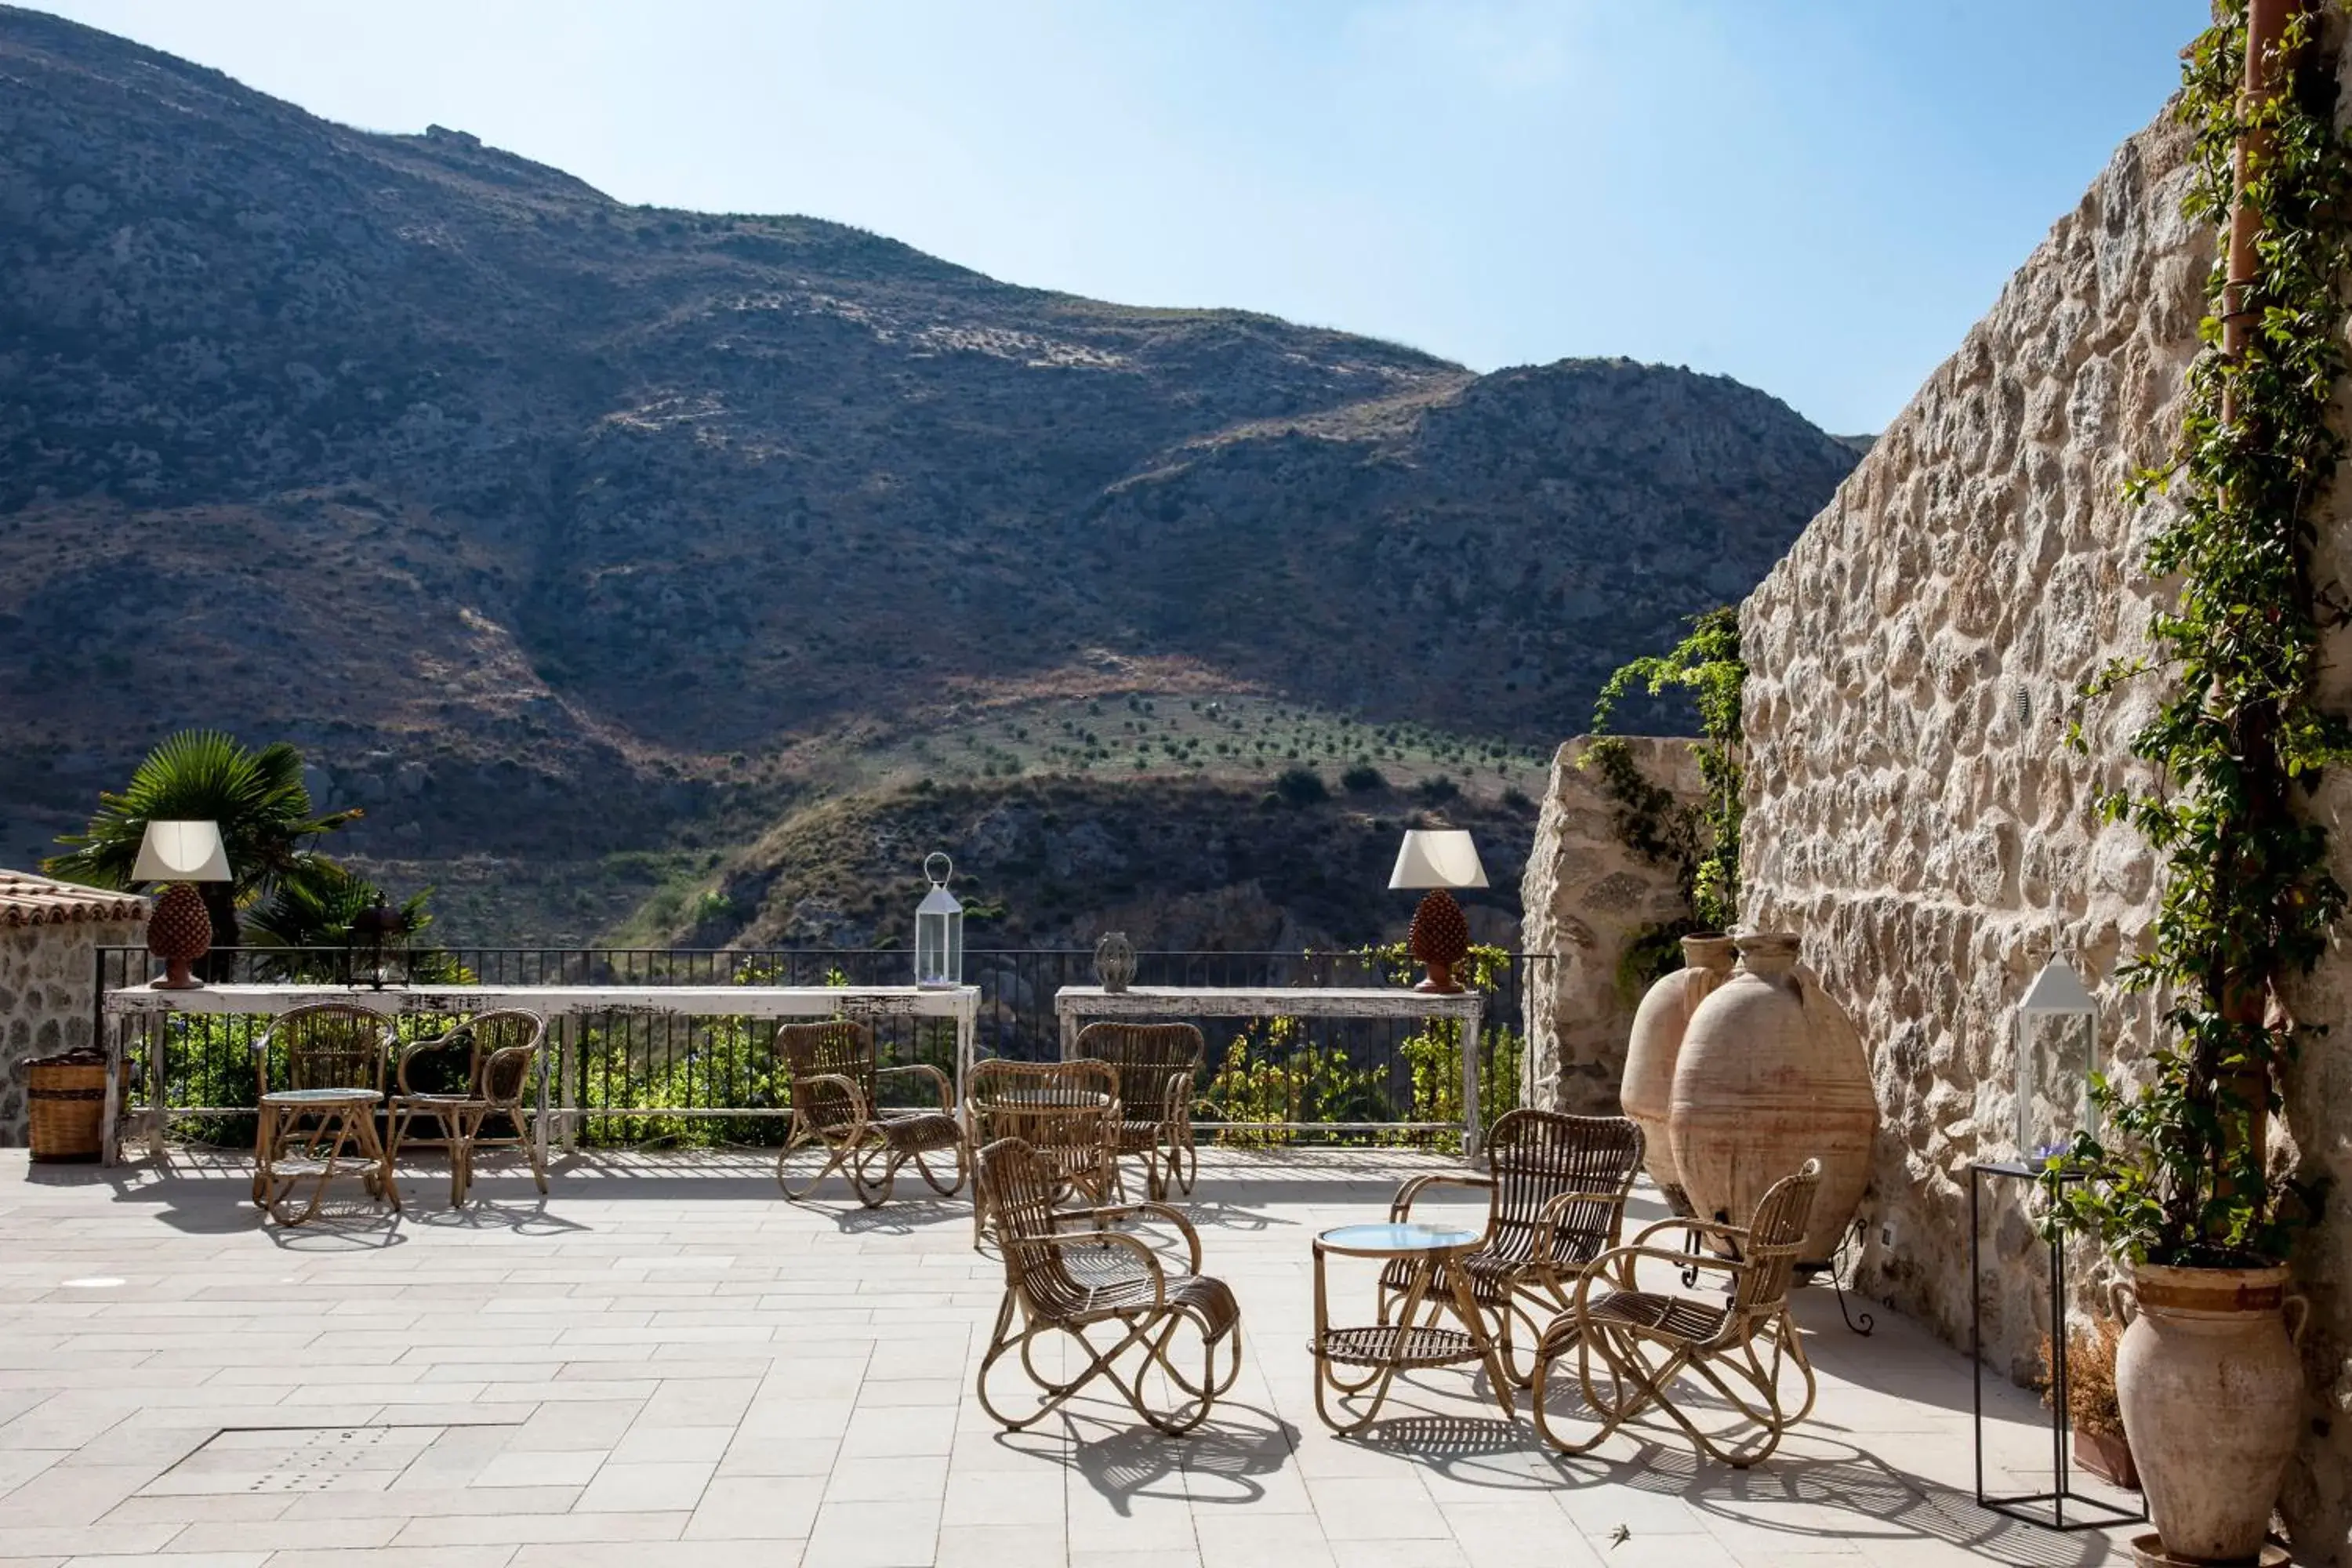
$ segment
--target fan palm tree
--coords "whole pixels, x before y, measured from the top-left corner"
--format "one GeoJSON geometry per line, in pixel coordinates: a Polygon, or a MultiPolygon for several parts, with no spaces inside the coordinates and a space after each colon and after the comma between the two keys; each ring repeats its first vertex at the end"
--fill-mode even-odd
{"type": "MultiPolygon", "coordinates": [[[[320,963],[320,950],[345,949],[356,920],[385,896],[374,883],[337,863],[314,856],[312,867],[301,878],[279,882],[267,902],[249,912],[245,927],[264,973],[289,980],[321,980],[335,967],[331,962],[320,963]]],[[[430,888],[413,894],[394,909],[401,938],[396,944],[403,953],[406,973],[413,980],[441,984],[462,983],[469,978],[457,960],[438,945],[418,940],[436,919],[427,907],[430,888]]]]}
{"type": "Polygon", "coordinates": [[[303,781],[301,755],[285,742],[252,750],[223,731],[193,730],[173,734],[154,748],[137,768],[125,793],[101,793],[99,811],[84,833],[60,836],[67,851],[44,862],[47,872],[98,887],[129,888],[147,825],[150,821],[211,820],[219,826],[232,875],[229,883],[197,883],[214,928],[215,947],[236,947],[240,938],[237,910],[282,889],[341,869],[312,847],[314,839],[362,816],[358,808],[317,815],[303,781]]]}

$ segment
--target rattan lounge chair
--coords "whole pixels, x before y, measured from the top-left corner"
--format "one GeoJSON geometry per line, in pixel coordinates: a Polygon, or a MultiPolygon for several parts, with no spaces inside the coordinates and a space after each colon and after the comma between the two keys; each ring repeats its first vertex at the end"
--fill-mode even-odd
{"type": "Polygon", "coordinates": [[[774,1048],[785,1065],[791,1082],[792,1114],[786,1142],[777,1160],[776,1175],[788,1199],[806,1202],[825,1176],[838,1170],[866,1206],[878,1206],[889,1199],[898,1170],[910,1160],[931,1189],[946,1196],[961,1188],[966,1173],[961,1129],[954,1115],[951,1086],[940,1069],[924,1063],[879,1068],[871,1026],[859,1020],[837,1020],[782,1025],[774,1035],[774,1048]],[[938,1094],[938,1110],[886,1108],[877,1103],[877,1089],[885,1079],[909,1076],[929,1079],[938,1094]],[[942,1153],[953,1160],[953,1178],[943,1182],[929,1162],[942,1153]]]}
{"type": "MultiPolygon", "coordinates": [[[[1120,1116],[1118,1074],[1108,1062],[1087,1059],[1040,1063],[989,1058],[974,1063],[967,1076],[966,1104],[973,1145],[980,1148],[1006,1138],[1021,1139],[1050,1175],[1054,1200],[1061,1203],[1076,1193],[1096,1206],[1109,1204],[1118,1194],[1117,1131],[1120,1116]]],[[[978,1247],[985,1233],[986,1190],[974,1188],[974,1245],[978,1247]]]]}
{"type": "Polygon", "coordinates": [[[384,1100],[385,1065],[395,1042],[391,1021],[372,1010],[342,1002],[299,1005],[279,1016],[253,1044],[257,1100],[254,1203],[282,1224],[298,1224],[314,1215],[333,1178],[357,1169],[370,1195],[399,1206],[399,1194],[375,1119],[384,1100]],[[289,1201],[305,1180],[314,1184],[299,1211],[289,1209],[289,1201]],[[284,1064],[279,1082],[271,1086],[272,1057],[284,1064]]]}
{"type": "MultiPolygon", "coordinates": [[[[1462,1259],[1476,1303],[1495,1321],[1494,1340],[1511,1381],[1524,1387],[1534,1378],[1533,1352],[1545,1325],[1570,1307],[1572,1292],[1584,1266],[1621,1238],[1625,1200],[1643,1158],[1643,1133],[1631,1120],[1517,1110],[1496,1120],[1487,1142],[1488,1174],[1434,1174],[1413,1178],[1400,1188],[1391,1208],[1391,1221],[1407,1222],[1416,1198],[1434,1185],[1486,1190],[1488,1210],[1482,1247],[1462,1259]]],[[[1380,1286],[1380,1321],[1384,1324],[1404,1298],[1414,1279],[1411,1264],[1400,1260],[1384,1268],[1380,1286]]]]}
{"type": "Polygon", "coordinates": [[[1117,1073],[1120,1116],[1115,1131],[1117,1156],[1142,1156],[1148,1197],[1165,1199],[1171,1185],[1189,1195],[1197,1170],[1191,1111],[1204,1047],[1201,1029],[1185,1023],[1144,1024],[1099,1021],[1086,1026],[1076,1037],[1075,1057],[1107,1061],[1117,1073]]]}
{"type": "Polygon", "coordinates": [[[1539,1346],[1534,1396],[1536,1424],[1548,1442],[1568,1453],[1585,1453],[1654,1405],[1679,1426],[1703,1453],[1738,1468],[1747,1468],[1770,1456],[1786,1432],[1811,1413],[1816,1383],[1787,1300],[1820,1180],[1819,1162],[1810,1162],[1767,1191],[1746,1228],[1680,1217],[1645,1227],[1631,1245],[1606,1251],[1585,1268],[1575,1288],[1572,1307],[1549,1327],[1539,1346]],[[1562,1378],[1570,1354],[1575,1357],[1574,1389],[1594,1430],[1571,1441],[1555,1432],[1546,1412],[1549,1387],[1562,1378]],[[1727,1276],[1724,1292],[1708,1297],[1640,1289],[1636,1271],[1646,1261],[1654,1272],[1694,1270],[1727,1276]],[[1728,1424],[1709,1431],[1674,1401],[1672,1386],[1685,1375],[1696,1376],[1727,1406],[1728,1424]],[[1802,1402],[1790,1410],[1780,1386],[1783,1369],[1792,1364],[1801,1380],[1802,1402]],[[1693,1246],[1657,1247],[1651,1238],[1678,1229],[1693,1246]]]}
{"type": "Polygon", "coordinates": [[[517,1008],[485,1011],[439,1036],[410,1044],[398,1052],[390,1114],[390,1157],[395,1163],[417,1118],[426,1118],[436,1124],[449,1153],[452,1209],[465,1205],[472,1178],[474,1152],[482,1147],[520,1147],[526,1152],[539,1194],[548,1193],[543,1147],[535,1126],[536,1109],[525,1098],[536,1086],[547,1025],[539,1015],[517,1008]],[[411,1079],[419,1061],[463,1051],[462,1072],[449,1072],[450,1089],[420,1090],[411,1079]],[[512,1129],[509,1134],[485,1139],[482,1130],[493,1116],[503,1118],[512,1129]]]}
{"type": "Polygon", "coordinates": [[[1242,1353],[1239,1304],[1225,1283],[1202,1275],[1199,1235],[1179,1210],[1155,1202],[1080,1210],[1056,1209],[1057,1172],[1020,1139],[989,1143],[978,1155],[977,1184],[985,1200],[1004,1267],[1006,1289],[975,1385],[982,1406],[1006,1429],[1018,1430],[1045,1417],[1097,1378],[1107,1379],[1148,1424],[1177,1436],[1197,1427],[1238,1375],[1242,1353]],[[1182,1237],[1189,1258],[1180,1273],[1139,1236],[1106,1227],[1133,1218],[1166,1222],[1182,1237]],[[1025,1415],[1008,1415],[990,1392],[990,1373],[1008,1361],[1036,1388],[1038,1406],[1025,1415]],[[1040,1343],[1051,1348],[1064,1335],[1072,1362],[1085,1360],[1073,1376],[1051,1377],[1036,1355],[1040,1343]],[[1201,1374],[1196,1382],[1179,1368],[1178,1335],[1187,1331],[1200,1342],[1201,1374]],[[1162,1409],[1150,1402],[1154,1371],[1165,1378],[1175,1403],[1162,1409]],[[1105,1328],[1118,1337],[1105,1350],[1087,1332],[1105,1328]]]}

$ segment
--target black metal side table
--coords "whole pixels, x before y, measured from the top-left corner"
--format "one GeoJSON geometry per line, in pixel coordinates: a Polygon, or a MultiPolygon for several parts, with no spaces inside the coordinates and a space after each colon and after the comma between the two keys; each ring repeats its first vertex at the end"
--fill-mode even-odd
{"type": "MultiPolygon", "coordinates": [[[[2066,1310],[2063,1245],[2053,1241],[2049,1247],[2053,1490],[2000,1497],[1987,1496],[1985,1482],[1984,1409],[1981,1346],[1980,1194],[1988,1179],[2037,1183],[2042,1174],[2019,1161],[1972,1163],[1969,1169],[1969,1249],[1975,1499],[1979,1506],[2022,1522],[2053,1531],[2074,1531],[2147,1521],[2145,1507],[2134,1510],[2075,1491],[2071,1485],[2069,1426],[2066,1395],[2066,1310]],[[2077,1518],[2067,1518],[2069,1502],[2077,1506],[2077,1518]]],[[[2062,1180],[2082,1180],[2081,1174],[2069,1173],[2062,1180]]]]}

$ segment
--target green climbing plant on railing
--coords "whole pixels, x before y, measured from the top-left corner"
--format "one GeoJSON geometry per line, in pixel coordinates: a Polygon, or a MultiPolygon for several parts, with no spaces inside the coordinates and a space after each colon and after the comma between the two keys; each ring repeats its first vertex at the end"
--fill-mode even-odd
{"type": "Polygon", "coordinates": [[[2147,549],[2147,572],[2179,584],[2173,601],[2151,620],[2152,657],[2107,668],[2085,690],[2095,698],[2131,679],[2163,679],[2168,696],[2130,744],[2157,777],[2105,801],[2105,816],[2135,826],[2166,862],[2152,950],[2125,970],[2128,984],[2167,993],[2169,1037],[2134,1090],[2097,1084],[2112,1136],[2078,1139],[2072,1157],[2098,1172],[2089,1183],[2048,1178],[2053,1229],[2088,1233],[2131,1260],[2220,1267],[2283,1258],[2314,1196],[2266,1169],[2266,1128],[2297,1033],[2278,1005],[2277,984],[2314,966],[2347,902],[2329,868],[2326,831],[2295,807],[2326,766],[2352,755],[2352,731],[2316,700],[2321,624],[2311,581],[2312,510],[2343,452],[2327,417],[2344,361],[2342,286],[2351,267],[2352,156],[2335,121],[2334,72],[2317,47],[2317,13],[2297,12],[2263,76],[2276,90],[2242,94],[2248,18],[2239,0],[2186,53],[2180,113],[2196,136],[2189,216],[2226,225],[2242,203],[2258,218],[2252,276],[2231,279],[2226,249],[2211,276],[2202,348],[2188,374],[2185,417],[2171,461],[2135,481],[2142,501],[2161,492],[2174,504],[2147,549]]]}

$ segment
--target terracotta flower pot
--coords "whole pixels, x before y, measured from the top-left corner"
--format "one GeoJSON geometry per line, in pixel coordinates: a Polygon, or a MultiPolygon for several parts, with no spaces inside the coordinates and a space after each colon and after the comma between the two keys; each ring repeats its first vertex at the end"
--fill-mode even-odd
{"type": "MultiPolygon", "coordinates": [[[[2126,1297],[2137,1306],[2119,1344],[2116,1372],[2118,1403],[2157,1534],[2170,1557],[2203,1563],[2254,1563],[2258,1558],[2301,1421],[2304,1379],[2297,1347],[2308,1302],[2288,1293],[2285,1268],[2223,1269],[2141,1265],[2135,1269],[2126,1297]]],[[[2123,1311],[2127,1291],[2118,1283],[2116,1307],[2123,1311]]]]}
{"type": "Polygon", "coordinates": [[[1718,934],[1681,938],[1685,967],[1654,982],[1643,996],[1633,1017],[1621,1089],[1622,1113],[1640,1126],[1644,1135],[1644,1164],[1654,1183],[1678,1214],[1692,1213],[1674,1161],[1669,1131],[1669,1110],[1674,1079],[1689,1019],[1697,1005],[1730,978],[1736,956],[1735,942],[1718,934]]]}
{"type": "Polygon", "coordinates": [[[2127,1437],[2121,1435],[2092,1431],[2075,1425],[2071,1427],[2074,1460],[2082,1469],[2123,1490],[2139,1490],[2141,1483],[2127,1437]]]}
{"type": "Polygon", "coordinates": [[[1696,1214],[1745,1225],[1764,1191],[1811,1159],[1821,1162],[1822,1180],[1799,1267],[1811,1271],[1827,1266],[1868,1184],[1878,1114],[1867,1060],[1852,1023],[1798,960],[1798,938],[1790,933],[1757,933],[1735,938],[1739,958],[1732,976],[1698,1004],[1685,1032],[1669,1101],[1668,1131],[1675,1170],[1696,1214]]]}

